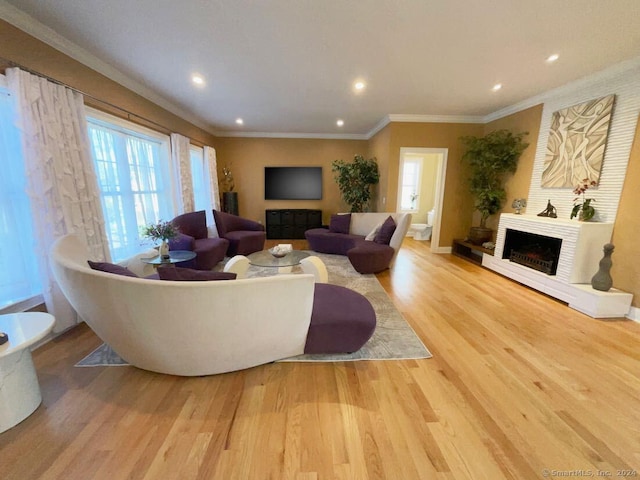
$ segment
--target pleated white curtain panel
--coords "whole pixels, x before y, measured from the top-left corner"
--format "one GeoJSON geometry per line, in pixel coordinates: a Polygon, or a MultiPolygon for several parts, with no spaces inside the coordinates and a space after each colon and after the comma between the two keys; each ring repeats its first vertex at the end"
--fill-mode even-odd
{"type": "Polygon", "coordinates": [[[220,195],[218,179],[216,151],[213,147],[205,146],[204,149],[205,167],[208,178],[210,182],[210,190],[212,206],[213,209],[220,210],[220,195]]]}
{"type": "Polygon", "coordinates": [[[77,234],[88,247],[93,260],[110,260],[98,188],[90,150],[83,95],[16,68],[6,70],[9,91],[16,97],[18,115],[17,124],[21,132],[28,194],[31,202],[35,239],[35,251],[42,280],[43,294],[48,311],[56,317],[54,332],[60,332],[78,323],[77,315],[57,286],[49,267],[49,251],[52,244],[57,238],[70,233],[77,234]]]}
{"type": "Polygon", "coordinates": [[[170,136],[171,140],[171,152],[173,165],[176,169],[179,182],[180,191],[178,197],[178,210],[180,213],[193,212],[195,208],[192,174],[191,171],[190,148],[190,142],[189,138],[173,132],[170,136]]]}

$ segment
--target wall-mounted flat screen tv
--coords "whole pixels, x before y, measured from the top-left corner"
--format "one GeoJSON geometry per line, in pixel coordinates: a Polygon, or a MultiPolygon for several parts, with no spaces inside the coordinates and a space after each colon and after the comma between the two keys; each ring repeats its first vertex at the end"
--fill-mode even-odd
{"type": "Polygon", "coordinates": [[[318,200],[322,199],[322,167],[265,167],[265,200],[318,200]]]}

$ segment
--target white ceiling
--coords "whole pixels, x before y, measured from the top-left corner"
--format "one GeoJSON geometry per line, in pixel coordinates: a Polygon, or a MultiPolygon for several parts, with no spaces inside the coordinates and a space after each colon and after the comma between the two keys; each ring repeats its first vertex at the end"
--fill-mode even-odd
{"type": "Polygon", "coordinates": [[[365,135],[391,114],[442,116],[478,119],[562,85],[640,55],[640,0],[168,0],[0,0],[0,5],[14,12],[5,19],[41,38],[59,38],[53,44],[154,101],[215,133],[267,132],[276,134],[365,135]],[[194,87],[189,78],[196,71],[206,78],[205,87],[194,87]],[[355,95],[351,84],[361,78],[368,84],[364,92],[355,95]],[[558,61],[549,65],[544,61],[552,52],[561,55],[558,61]],[[494,94],[491,87],[500,82],[504,87],[494,94]],[[345,119],[343,128],[335,126],[338,118],[345,119]],[[234,124],[237,117],[244,118],[244,126],[234,124]]]}

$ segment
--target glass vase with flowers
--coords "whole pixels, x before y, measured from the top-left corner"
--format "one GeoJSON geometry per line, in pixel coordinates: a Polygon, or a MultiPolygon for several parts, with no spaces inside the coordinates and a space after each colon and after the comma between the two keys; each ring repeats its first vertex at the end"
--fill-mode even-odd
{"type": "Polygon", "coordinates": [[[169,248],[168,241],[176,237],[179,232],[176,226],[170,221],[163,221],[161,220],[157,223],[148,225],[142,228],[142,235],[155,241],[160,241],[159,253],[162,259],[169,259],[169,248]]]}
{"type": "Polygon", "coordinates": [[[577,216],[579,221],[589,221],[595,216],[595,209],[591,204],[591,202],[595,202],[595,198],[586,198],[586,191],[591,187],[596,187],[597,182],[587,179],[583,179],[581,184],[577,185],[573,193],[579,196],[574,199],[574,205],[571,213],[570,220],[577,216]]]}

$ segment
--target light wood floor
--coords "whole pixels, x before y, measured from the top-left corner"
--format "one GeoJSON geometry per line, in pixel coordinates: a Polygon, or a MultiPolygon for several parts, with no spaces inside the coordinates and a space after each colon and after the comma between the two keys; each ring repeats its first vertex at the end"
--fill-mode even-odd
{"type": "Polygon", "coordinates": [[[337,479],[529,479],[566,477],[572,469],[574,477],[597,475],[621,478],[624,469],[640,472],[640,324],[629,321],[602,321],[589,318],[556,301],[456,257],[430,254],[428,244],[407,238],[393,270],[379,275],[380,282],[435,357],[417,361],[378,361],[326,364],[277,363],[229,374],[198,378],[182,378],[151,373],[130,367],[74,368],[74,364],[102,342],[84,325],[40,348],[33,354],[43,391],[43,405],[22,424],[0,435],[0,479],[337,479]]]}

